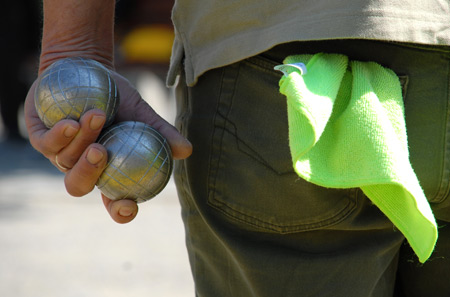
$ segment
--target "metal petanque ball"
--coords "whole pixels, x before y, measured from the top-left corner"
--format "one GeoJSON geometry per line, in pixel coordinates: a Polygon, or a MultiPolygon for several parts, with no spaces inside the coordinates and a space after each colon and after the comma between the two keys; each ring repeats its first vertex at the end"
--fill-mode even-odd
{"type": "Polygon", "coordinates": [[[165,138],[159,133],[151,127],[143,123],[130,121],[115,124],[105,129],[99,137],[98,142],[106,148],[108,155],[108,162],[105,169],[97,182],[97,186],[100,191],[109,198],[114,200],[125,199],[132,199],[138,203],[146,201],[152,198],[162,191],[168,182],[172,172],[173,162],[170,147],[165,138]]]}
{"type": "Polygon", "coordinates": [[[103,110],[106,114],[106,121],[105,126],[109,125],[113,121],[119,105],[119,93],[115,83],[108,69],[98,62],[91,59],[87,59],[79,57],[60,59],[54,63],[45,70],[40,77],[35,92],[35,105],[38,115],[45,125],[49,128],[53,127],[57,122],[63,119],[68,119],[79,120],[82,115],[87,111],[93,109],[98,109],[103,110]]]}

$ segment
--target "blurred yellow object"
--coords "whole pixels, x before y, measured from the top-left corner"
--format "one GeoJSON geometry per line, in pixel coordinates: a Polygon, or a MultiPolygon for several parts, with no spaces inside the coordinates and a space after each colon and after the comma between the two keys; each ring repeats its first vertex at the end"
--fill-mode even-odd
{"type": "Polygon", "coordinates": [[[130,62],[159,63],[168,63],[170,60],[171,51],[174,38],[174,33],[172,27],[165,25],[146,25],[148,26],[139,27],[133,30],[125,36],[120,46],[122,52],[126,60],[130,62]]]}

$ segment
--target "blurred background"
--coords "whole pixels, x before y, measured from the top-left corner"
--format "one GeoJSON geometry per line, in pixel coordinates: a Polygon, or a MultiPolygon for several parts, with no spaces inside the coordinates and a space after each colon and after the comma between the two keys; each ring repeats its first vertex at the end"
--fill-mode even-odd
{"type": "MultiPolygon", "coordinates": [[[[105,210],[97,190],[82,198],[73,198],[66,193],[63,182],[64,176],[32,148],[28,142],[23,117],[23,102],[29,87],[36,77],[41,25],[41,0],[17,0],[3,2],[3,15],[0,19],[0,38],[3,61],[0,73],[0,295],[6,297],[56,296],[72,297],[158,296],[170,297],[195,295],[184,240],[184,232],[175,187],[172,180],[163,192],[153,199],[140,205],[140,213],[132,223],[124,225],[115,224],[105,210]]],[[[118,71],[132,81],[146,100],[167,120],[173,123],[175,112],[173,93],[165,87],[164,80],[167,72],[173,36],[169,13],[174,0],[122,0],[117,3],[116,32],[116,66],[118,71]]]]}

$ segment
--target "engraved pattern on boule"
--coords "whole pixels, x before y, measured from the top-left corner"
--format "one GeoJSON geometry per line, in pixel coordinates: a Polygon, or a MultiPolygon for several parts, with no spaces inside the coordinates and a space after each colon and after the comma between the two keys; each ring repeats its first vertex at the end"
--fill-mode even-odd
{"type": "Polygon", "coordinates": [[[106,114],[106,120],[105,127],[112,123],[117,112],[120,100],[118,90],[109,70],[100,63],[94,60],[78,57],[72,57],[59,60],[50,65],[41,75],[37,83],[35,94],[35,105],[38,115],[45,125],[49,128],[53,127],[58,121],[65,119],[79,120],[82,115],[87,111],[93,109],[98,109],[103,110],[106,114]]]}
{"type": "Polygon", "coordinates": [[[97,186],[100,191],[109,198],[114,200],[125,199],[132,199],[138,203],[146,201],[152,198],[162,191],[169,181],[172,172],[173,162],[170,147],[165,138],[158,132],[150,126],[140,122],[135,122],[129,121],[115,124],[104,130],[97,141],[106,148],[108,155],[108,162],[102,174],[97,182],[97,186]]]}

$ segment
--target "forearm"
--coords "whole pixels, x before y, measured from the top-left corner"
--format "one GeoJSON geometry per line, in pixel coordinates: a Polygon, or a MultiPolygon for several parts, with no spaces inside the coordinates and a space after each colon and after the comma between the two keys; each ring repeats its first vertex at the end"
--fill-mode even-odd
{"type": "Polygon", "coordinates": [[[39,71],[41,72],[53,62],[58,59],[73,56],[82,56],[94,59],[104,64],[109,67],[113,67],[114,45],[114,20],[115,0],[43,0],[44,21],[41,57],[39,71]]]}

